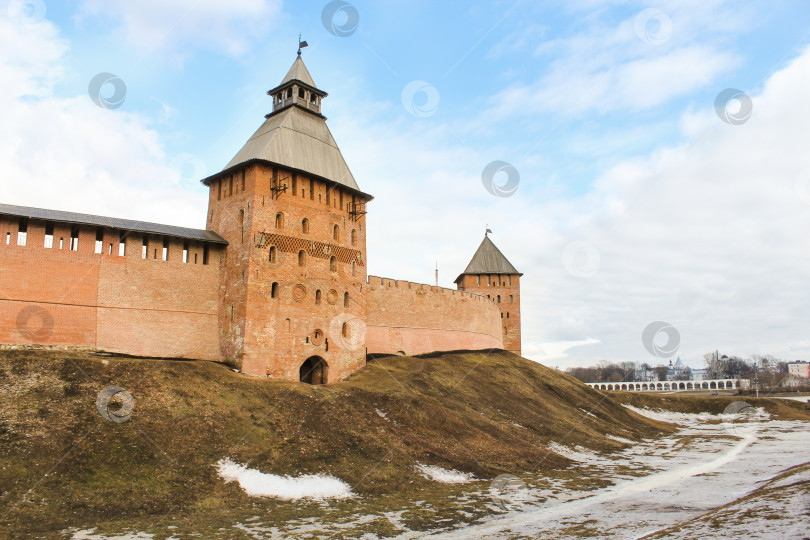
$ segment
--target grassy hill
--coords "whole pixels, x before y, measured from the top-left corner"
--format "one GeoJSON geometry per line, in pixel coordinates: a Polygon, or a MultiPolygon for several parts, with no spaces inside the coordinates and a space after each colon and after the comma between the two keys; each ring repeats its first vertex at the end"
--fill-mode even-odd
{"type": "Polygon", "coordinates": [[[64,528],[105,524],[155,523],[168,515],[185,519],[215,519],[220,511],[260,504],[217,476],[214,464],[224,456],[266,473],[292,475],[325,472],[350,484],[353,492],[373,500],[431,488],[433,484],[415,472],[414,465],[421,463],[473,473],[477,478],[490,479],[504,472],[547,471],[567,466],[567,460],[547,449],[550,442],[608,452],[624,446],[609,436],[637,440],[669,431],[673,427],[633,414],[607,394],[590,389],[569,376],[506,352],[456,352],[415,357],[389,356],[376,358],[347,381],[323,387],[250,378],[217,363],[129,358],[88,353],[39,351],[3,351],[0,369],[0,532],[16,536],[22,531],[52,534],[64,528]],[[125,388],[135,397],[131,420],[118,424],[100,417],[95,404],[99,391],[112,384],[125,388]]]}

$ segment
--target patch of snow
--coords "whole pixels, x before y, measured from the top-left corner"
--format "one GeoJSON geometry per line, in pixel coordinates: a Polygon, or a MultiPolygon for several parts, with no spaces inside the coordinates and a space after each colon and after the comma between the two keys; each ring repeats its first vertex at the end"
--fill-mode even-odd
{"type": "Polygon", "coordinates": [[[659,409],[638,408],[631,405],[624,405],[624,407],[642,416],[660,421],[683,424],[690,424],[704,422],[717,418],[716,416],[708,412],[698,413],[682,413],[659,409]]]}
{"type": "Polygon", "coordinates": [[[350,486],[339,479],[324,474],[312,475],[303,475],[298,477],[282,476],[264,473],[234,462],[227,458],[222,458],[216,464],[219,476],[227,482],[237,481],[242,489],[250,496],[273,497],[290,500],[305,498],[317,499],[334,498],[344,498],[353,496],[350,486]]]}
{"type": "Polygon", "coordinates": [[[589,411],[585,410],[586,409],[579,408],[579,410],[586,414],[595,418],[599,418],[598,417],[589,411]]]}
{"type": "Polygon", "coordinates": [[[454,470],[441,468],[442,467],[418,464],[415,468],[420,475],[431,480],[444,483],[466,483],[476,479],[472,473],[466,473],[454,470]]]}
{"type": "Polygon", "coordinates": [[[696,413],[682,413],[659,409],[638,408],[630,405],[624,405],[624,407],[640,415],[656,420],[667,422],[682,424],[693,424],[720,419],[725,422],[739,420],[758,422],[770,420],[770,414],[765,411],[764,408],[758,408],[748,407],[739,413],[733,414],[719,414],[715,415],[708,412],[696,413]]]}
{"type": "Polygon", "coordinates": [[[637,442],[629,439],[612,435],[607,435],[608,438],[612,440],[626,444],[638,444],[637,442]]]}
{"type": "Polygon", "coordinates": [[[374,409],[376,413],[376,414],[383,418],[387,420],[387,414],[382,411],[376,408],[374,409]]]}
{"type": "Polygon", "coordinates": [[[92,534],[97,528],[92,528],[83,530],[75,531],[71,537],[71,540],[146,540],[151,539],[155,536],[144,532],[132,533],[126,533],[122,535],[112,536],[99,534],[99,535],[92,534]]]}
{"type": "Polygon", "coordinates": [[[604,458],[582,447],[578,446],[573,449],[554,442],[550,442],[548,446],[552,451],[567,458],[580,463],[589,463],[593,464],[602,462],[604,458]]]}

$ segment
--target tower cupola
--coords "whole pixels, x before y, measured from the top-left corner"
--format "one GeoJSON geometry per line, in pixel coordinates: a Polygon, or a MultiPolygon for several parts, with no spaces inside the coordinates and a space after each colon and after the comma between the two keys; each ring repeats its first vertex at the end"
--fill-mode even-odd
{"type": "Polygon", "coordinates": [[[303,61],[299,50],[297,57],[281,84],[267,92],[273,99],[273,112],[267,115],[268,117],[291,106],[297,106],[307,111],[321,116],[321,100],[329,94],[318,89],[303,61]]]}

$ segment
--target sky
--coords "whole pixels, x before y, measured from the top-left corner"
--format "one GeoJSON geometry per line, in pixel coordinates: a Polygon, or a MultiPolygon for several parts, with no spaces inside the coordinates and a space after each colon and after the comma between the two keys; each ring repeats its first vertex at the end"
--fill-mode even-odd
{"type": "Polygon", "coordinates": [[[493,1],[488,2],[212,0],[67,1],[5,0],[0,1],[0,180],[3,203],[98,214],[204,228],[208,195],[199,180],[224,168],[273,107],[265,91],[279,84],[295,58],[299,32],[309,45],[301,53],[318,87],[329,93],[322,106],[332,132],[361,189],[375,197],[367,210],[368,273],[431,284],[438,264],[440,285],[451,287],[490,227],[492,240],[523,275],[521,282],[523,356],[560,369],[602,361],[664,363],[679,356],[692,367],[703,367],[702,354],[713,351],[746,357],[766,353],[787,361],[810,357],[810,0],[765,3],[715,0],[654,2],[576,0],[567,2],[493,1]]]}

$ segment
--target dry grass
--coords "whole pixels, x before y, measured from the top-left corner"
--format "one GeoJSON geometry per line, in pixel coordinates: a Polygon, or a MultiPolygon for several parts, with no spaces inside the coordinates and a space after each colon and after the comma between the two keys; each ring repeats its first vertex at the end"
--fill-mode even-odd
{"type": "MultiPolygon", "coordinates": [[[[396,499],[433,486],[412,470],[420,462],[474,473],[479,478],[491,478],[503,472],[548,471],[565,467],[569,462],[545,448],[550,441],[607,452],[624,446],[606,435],[638,440],[673,428],[632,414],[609,396],[591,389],[564,374],[506,352],[464,352],[418,357],[380,357],[345,382],[324,387],[247,378],[218,363],[127,358],[70,352],[3,351],[0,368],[0,535],[53,534],[62,529],[108,523],[145,527],[167,515],[196,524],[215,524],[232,509],[267,512],[267,504],[245,496],[238,487],[217,479],[213,463],[226,456],[264,472],[293,475],[323,471],[350,483],[354,492],[396,509],[396,499]],[[135,397],[135,412],[129,421],[118,425],[103,419],[94,408],[97,393],[109,384],[124,387],[135,397]]],[[[280,520],[300,512],[300,507],[275,508],[280,520]]]]}

